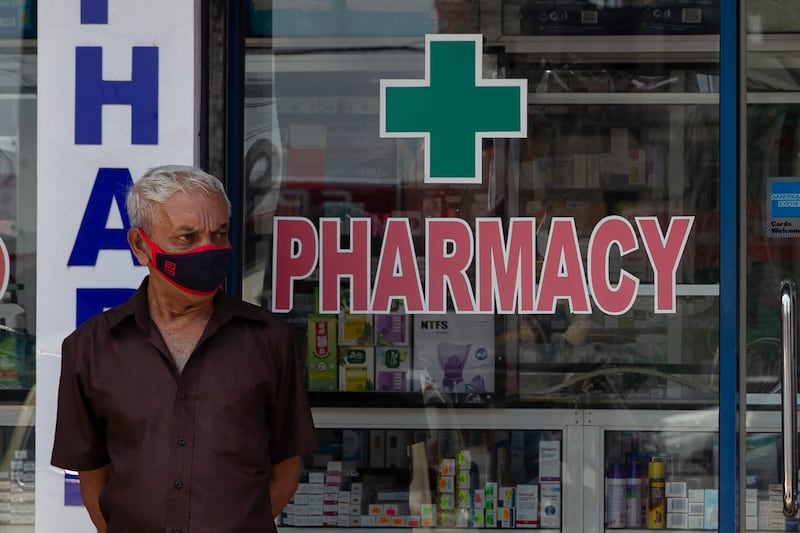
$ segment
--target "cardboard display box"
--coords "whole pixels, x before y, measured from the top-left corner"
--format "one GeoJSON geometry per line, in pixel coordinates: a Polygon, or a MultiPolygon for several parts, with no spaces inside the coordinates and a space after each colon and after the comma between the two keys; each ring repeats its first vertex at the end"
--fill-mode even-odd
{"type": "MultiPolygon", "coordinates": [[[[416,375],[425,371],[437,388],[443,392],[452,393],[492,393],[495,389],[495,358],[494,315],[460,315],[449,313],[441,315],[417,315],[414,320],[413,368],[416,375]]],[[[420,384],[416,379],[413,385],[414,390],[420,390],[420,384]]]]}

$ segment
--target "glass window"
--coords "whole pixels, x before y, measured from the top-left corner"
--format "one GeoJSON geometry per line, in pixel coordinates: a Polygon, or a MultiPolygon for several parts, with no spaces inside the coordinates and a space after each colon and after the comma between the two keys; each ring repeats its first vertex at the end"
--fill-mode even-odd
{"type": "MultiPolygon", "coordinates": [[[[719,3],[666,1],[596,2],[537,0],[459,0],[283,2],[249,2],[245,64],[244,221],[244,299],[264,306],[282,308],[302,340],[309,393],[328,449],[308,459],[303,481],[320,470],[343,468],[345,441],[367,442],[373,432],[405,444],[430,441],[427,432],[460,427],[495,459],[474,489],[487,490],[486,482],[517,489],[536,484],[537,525],[557,530],[619,526],[608,514],[607,478],[637,462],[669,463],[664,482],[713,493],[718,488],[719,302],[719,3]],[[528,460],[511,452],[511,461],[542,461],[542,442],[557,442],[557,481],[541,478],[542,464],[506,479],[500,474],[501,452],[485,439],[498,435],[532,444],[528,460]],[[508,131],[494,123],[511,100],[487,89],[526,83],[519,135],[475,135],[475,131],[508,131]],[[478,37],[478,55],[462,61],[470,68],[428,56],[433,42],[451,43],[478,37]],[[427,108],[410,94],[402,111],[388,109],[387,87],[433,88],[438,81],[447,86],[427,108]],[[543,492],[553,482],[571,510],[545,526],[543,492]],[[326,274],[324,260],[352,252],[338,266],[352,262],[365,270],[350,280],[326,274]],[[481,176],[470,183],[453,183],[450,164],[481,176]],[[393,120],[405,124],[405,132],[430,132],[430,138],[388,135],[393,120]],[[321,312],[336,293],[339,310],[321,312]],[[289,263],[294,270],[279,277],[274,267],[289,263]],[[283,307],[287,280],[291,279],[290,305],[283,307]],[[595,490],[592,502],[582,486],[595,490]]],[[[367,464],[356,467],[365,487],[380,477],[408,501],[410,465],[405,463],[375,477],[367,464]]],[[[446,492],[438,491],[436,526],[452,526],[446,492]]],[[[456,458],[459,448],[436,454],[427,445],[430,466],[456,458]]],[[[646,528],[646,517],[624,527],[646,528]]],[[[352,512],[348,517],[339,527],[353,527],[352,512]]]]}
{"type": "Polygon", "coordinates": [[[20,0],[2,0],[0,4],[0,253],[0,374],[0,496],[0,501],[11,502],[0,507],[0,531],[33,531],[34,511],[34,462],[35,458],[33,390],[36,382],[35,364],[36,240],[36,75],[35,2],[20,0]]]}
{"type": "MultiPolygon", "coordinates": [[[[800,89],[796,59],[798,50],[797,37],[800,27],[792,2],[781,1],[773,2],[755,1],[747,3],[746,140],[745,220],[746,236],[746,313],[746,365],[747,415],[746,478],[748,497],[747,527],[767,527],[787,531],[797,528],[800,521],[795,515],[784,519],[784,501],[791,496],[783,490],[785,486],[795,488],[794,499],[796,503],[797,463],[792,470],[787,461],[793,454],[785,439],[791,436],[791,427],[782,423],[788,419],[781,416],[782,394],[791,394],[792,389],[784,388],[785,380],[796,381],[783,367],[782,338],[791,338],[791,329],[782,327],[782,314],[792,311],[782,297],[782,282],[794,284],[798,281],[797,240],[798,227],[796,190],[800,183],[798,165],[800,153],[799,118],[800,89]],[[775,496],[771,504],[766,500],[769,493],[775,496]]],[[[796,327],[796,314],[793,319],[787,325],[796,327]]],[[[796,359],[795,352],[788,356],[796,359]]]]}

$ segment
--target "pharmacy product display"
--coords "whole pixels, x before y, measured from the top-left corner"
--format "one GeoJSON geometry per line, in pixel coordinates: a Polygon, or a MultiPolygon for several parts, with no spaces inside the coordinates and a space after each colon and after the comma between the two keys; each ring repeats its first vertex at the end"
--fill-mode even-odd
{"type": "Polygon", "coordinates": [[[368,430],[335,430],[322,432],[329,437],[311,460],[315,467],[307,470],[295,495],[281,514],[281,524],[289,526],[367,527],[530,528],[557,529],[561,527],[561,444],[559,432],[500,430],[485,433],[472,431],[368,430]]]}

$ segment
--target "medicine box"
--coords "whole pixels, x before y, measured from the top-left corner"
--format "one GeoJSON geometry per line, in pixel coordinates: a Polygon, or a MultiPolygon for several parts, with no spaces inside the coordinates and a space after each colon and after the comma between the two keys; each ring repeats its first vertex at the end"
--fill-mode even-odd
{"type": "Polygon", "coordinates": [[[688,498],[683,498],[667,497],[667,513],[688,513],[688,498]]]}
{"type": "Polygon", "coordinates": [[[542,482],[560,482],[561,480],[560,441],[540,441],[539,446],[539,480],[542,482]]]}
{"type": "Polygon", "coordinates": [[[719,497],[717,489],[705,489],[704,504],[705,505],[704,512],[704,518],[703,529],[717,529],[719,525],[719,497]]]}
{"type": "Polygon", "coordinates": [[[516,486],[516,527],[539,527],[539,522],[538,506],[539,502],[539,486],[534,484],[521,484],[516,486]]]}
{"type": "Polygon", "coordinates": [[[410,344],[410,332],[411,316],[401,312],[394,312],[386,314],[377,314],[374,318],[374,343],[378,346],[406,346],[410,344]]]}
{"type": "Polygon", "coordinates": [[[688,493],[687,492],[687,486],[686,482],[667,482],[665,485],[665,495],[667,498],[671,498],[675,497],[680,498],[686,498],[688,493]]]}
{"type": "Polygon", "coordinates": [[[559,529],[561,525],[561,485],[558,483],[541,483],[540,488],[541,495],[540,516],[540,528],[546,528],[559,529]]]}
{"type": "Polygon", "coordinates": [[[409,458],[407,448],[409,444],[409,437],[407,431],[403,430],[386,430],[385,433],[386,444],[385,449],[385,466],[389,468],[407,468],[409,465],[409,458]]]}
{"type": "Polygon", "coordinates": [[[374,366],[375,358],[374,347],[370,346],[339,346],[338,350],[339,362],[339,391],[365,391],[374,389],[374,366]]]}
{"type": "MultiPolygon", "coordinates": [[[[495,392],[495,360],[494,315],[461,315],[449,313],[438,315],[416,315],[414,321],[413,369],[415,373],[426,372],[437,389],[447,393],[474,393],[479,394],[495,392]]],[[[421,390],[421,383],[415,379],[413,386],[414,390],[421,390]]]]}
{"type": "Polygon", "coordinates": [[[373,319],[372,315],[366,314],[354,314],[344,311],[339,314],[338,327],[339,325],[339,345],[372,345],[373,341],[373,319]]]}
{"type": "Polygon", "coordinates": [[[377,391],[386,392],[406,392],[412,389],[409,377],[411,366],[410,348],[406,346],[380,346],[376,347],[375,364],[375,386],[377,391]]]}
{"type": "MultiPolygon", "coordinates": [[[[369,431],[370,438],[369,449],[369,465],[373,468],[385,468],[386,452],[386,435],[385,430],[376,430],[374,429],[369,431]]],[[[351,486],[351,491],[353,490],[351,486]]]]}
{"type": "Polygon", "coordinates": [[[685,513],[673,513],[667,512],[666,519],[666,527],[669,529],[688,529],[688,515],[685,513]]]}
{"type": "Polygon", "coordinates": [[[308,391],[336,391],[338,387],[338,372],[336,319],[328,317],[308,317],[308,346],[307,357],[308,391]]]}

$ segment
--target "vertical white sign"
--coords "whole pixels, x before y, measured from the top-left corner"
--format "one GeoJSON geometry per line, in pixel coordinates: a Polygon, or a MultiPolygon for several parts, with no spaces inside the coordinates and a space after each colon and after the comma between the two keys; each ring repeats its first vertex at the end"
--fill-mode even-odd
{"type": "Polygon", "coordinates": [[[38,0],[38,114],[37,295],[36,488],[35,523],[37,532],[86,532],[95,531],[64,472],[49,465],[53,439],[61,342],[84,319],[125,299],[138,286],[146,271],[136,264],[124,240],[128,222],[123,198],[128,185],[148,168],[163,164],[192,164],[196,162],[199,73],[199,0],[170,1],[154,0],[38,0]]]}

